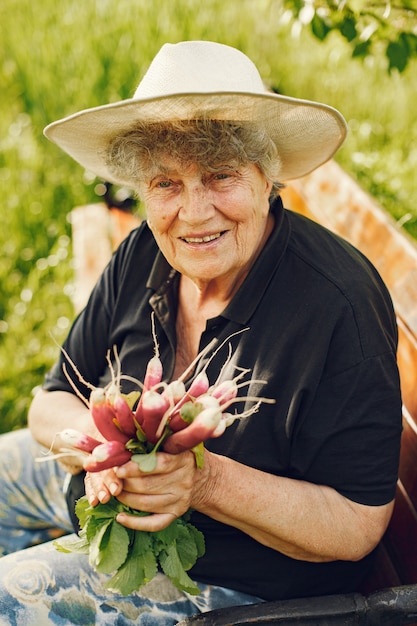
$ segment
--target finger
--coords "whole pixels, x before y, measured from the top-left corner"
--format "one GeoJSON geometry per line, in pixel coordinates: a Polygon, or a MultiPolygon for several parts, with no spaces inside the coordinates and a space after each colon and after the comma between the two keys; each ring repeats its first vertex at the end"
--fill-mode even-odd
{"type": "Polygon", "coordinates": [[[119,478],[130,478],[160,474],[167,474],[175,471],[181,468],[188,468],[193,469],[195,465],[195,458],[193,453],[189,451],[180,454],[174,455],[162,452],[158,452],[156,455],[157,463],[155,469],[151,472],[143,472],[137,463],[130,461],[114,469],[119,478]]]}
{"type": "Polygon", "coordinates": [[[92,473],[86,473],[85,481],[86,495],[91,506],[95,506],[100,502],[104,504],[110,500],[111,496],[117,496],[123,491],[123,481],[115,475],[115,474],[112,470],[108,472],[92,473]]]}
{"type": "Polygon", "coordinates": [[[85,489],[85,493],[89,503],[92,506],[96,506],[99,502],[99,500],[96,492],[92,484],[91,475],[87,473],[84,479],[85,489]]]}
{"type": "Polygon", "coordinates": [[[189,492],[185,491],[174,492],[166,492],[155,494],[138,493],[126,492],[124,489],[117,498],[121,503],[134,510],[152,514],[163,514],[168,513],[178,517],[185,513],[190,507],[191,500],[189,492]]]}
{"type": "Polygon", "coordinates": [[[145,516],[133,516],[126,513],[121,513],[117,515],[116,519],[121,525],[133,530],[139,530],[147,532],[156,532],[166,528],[178,517],[173,513],[158,513],[145,516]]]}
{"type": "Polygon", "coordinates": [[[163,496],[177,499],[189,494],[193,489],[193,477],[186,473],[182,473],[178,472],[164,476],[152,475],[128,479],[123,480],[123,495],[158,496],[163,496]]]}

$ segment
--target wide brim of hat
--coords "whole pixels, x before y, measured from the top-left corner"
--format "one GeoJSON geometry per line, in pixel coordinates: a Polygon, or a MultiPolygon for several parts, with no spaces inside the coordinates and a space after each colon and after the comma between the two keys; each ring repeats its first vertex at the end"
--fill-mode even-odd
{"type": "Polygon", "coordinates": [[[201,116],[212,119],[231,120],[246,122],[258,121],[262,123],[276,144],[281,161],[280,183],[304,176],[329,160],[343,143],[347,132],[346,122],[340,112],[328,105],[267,92],[260,94],[237,92],[221,92],[217,93],[183,93],[146,99],[130,99],[81,111],[47,126],[44,131],[45,136],[60,147],[86,169],[104,180],[120,185],[131,186],[132,181],[114,176],[107,164],[107,153],[109,145],[113,138],[128,131],[138,122],[154,122],[191,119],[201,116]]]}

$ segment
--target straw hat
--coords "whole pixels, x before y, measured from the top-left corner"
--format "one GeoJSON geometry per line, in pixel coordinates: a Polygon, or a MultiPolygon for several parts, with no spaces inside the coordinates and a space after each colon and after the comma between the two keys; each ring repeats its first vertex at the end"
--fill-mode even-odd
{"type": "Polygon", "coordinates": [[[46,126],[44,134],[88,170],[105,180],[118,184],[129,185],[129,180],[114,179],[106,164],[107,147],[112,138],[129,130],[138,121],[164,121],[176,119],[191,119],[202,115],[214,119],[245,121],[261,121],[277,146],[282,163],[280,180],[285,181],[303,176],[330,159],[345,139],[347,128],[343,117],[335,108],[319,103],[284,96],[268,92],[256,67],[248,57],[237,49],[222,44],[206,41],[187,41],[163,46],[155,57],[132,98],[114,103],[81,111],[46,126]]]}

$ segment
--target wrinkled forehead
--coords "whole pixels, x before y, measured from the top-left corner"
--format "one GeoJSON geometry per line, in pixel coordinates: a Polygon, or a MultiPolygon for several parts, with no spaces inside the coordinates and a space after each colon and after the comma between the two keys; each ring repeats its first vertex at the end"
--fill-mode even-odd
{"type": "Polygon", "coordinates": [[[179,159],[171,156],[166,152],[158,153],[158,160],[153,165],[153,169],[159,173],[168,176],[176,174],[181,175],[187,175],[198,172],[202,166],[190,159],[186,160],[179,159]]]}
{"type": "Polygon", "coordinates": [[[231,159],[227,161],[223,159],[218,159],[212,162],[199,162],[192,159],[182,159],[176,158],[166,152],[158,153],[158,158],[153,160],[143,167],[143,175],[145,179],[152,178],[156,176],[165,176],[169,177],[178,176],[202,175],[217,172],[224,170],[231,170],[235,171],[244,165],[236,159],[231,159]]]}

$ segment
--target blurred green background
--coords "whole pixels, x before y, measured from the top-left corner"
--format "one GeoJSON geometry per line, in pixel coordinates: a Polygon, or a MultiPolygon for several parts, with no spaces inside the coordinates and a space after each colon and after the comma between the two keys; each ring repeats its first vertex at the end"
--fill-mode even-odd
{"type": "Polygon", "coordinates": [[[290,95],[323,101],[342,110],[350,127],[349,138],[337,156],[338,162],[394,216],[413,237],[417,237],[417,176],[417,127],[414,101],[417,90],[416,60],[412,61],[402,74],[387,71],[387,59],[377,53],[362,60],[352,59],[348,44],[333,32],[321,43],[296,25],[281,1],[265,0],[55,0],[2,0],[0,11],[0,186],[1,192],[0,273],[0,432],[24,425],[31,396],[58,353],[58,344],[64,339],[74,315],[72,304],[73,278],[69,216],[72,207],[96,200],[94,179],[42,135],[44,125],[78,110],[130,97],[148,65],[163,43],[191,39],[210,39],[238,47],[254,60],[266,81],[277,90],[290,95]]]}

